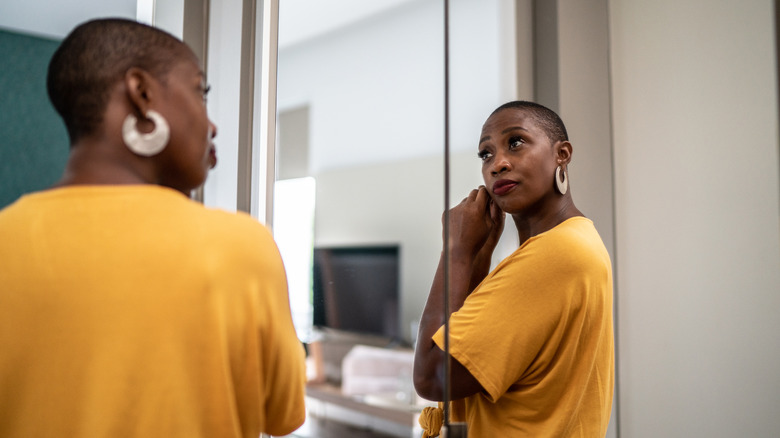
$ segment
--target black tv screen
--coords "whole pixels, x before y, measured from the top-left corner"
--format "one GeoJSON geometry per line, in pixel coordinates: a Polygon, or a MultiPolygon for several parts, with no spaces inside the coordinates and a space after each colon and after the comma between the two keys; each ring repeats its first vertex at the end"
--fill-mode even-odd
{"type": "Polygon", "coordinates": [[[388,246],[338,247],[319,247],[313,250],[313,326],[352,332],[377,335],[399,340],[399,246],[388,246]]]}

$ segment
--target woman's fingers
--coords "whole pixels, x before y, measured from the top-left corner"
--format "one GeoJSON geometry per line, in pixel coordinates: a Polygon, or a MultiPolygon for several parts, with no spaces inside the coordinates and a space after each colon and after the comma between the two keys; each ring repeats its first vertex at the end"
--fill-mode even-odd
{"type": "Polygon", "coordinates": [[[475,192],[475,201],[481,205],[487,207],[491,199],[487,190],[484,186],[479,186],[479,188],[471,192],[475,192]]]}
{"type": "Polygon", "coordinates": [[[469,193],[461,202],[461,204],[466,204],[464,203],[472,202],[476,200],[479,192],[479,189],[474,189],[469,192],[469,193]]]}
{"type": "Polygon", "coordinates": [[[453,212],[457,209],[464,209],[471,208],[472,204],[476,204],[477,207],[482,208],[486,208],[486,202],[490,199],[484,186],[480,186],[479,188],[471,190],[467,196],[468,197],[463,198],[459,205],[451,209],[451,212],[453,212]]]}
{"type": "Polygon", "coordinates": [[[503,223],[505,216],[505,214],[497,204],[491,200],[489,203],[490,216],[493,221],[497,223],[503,223]]]}

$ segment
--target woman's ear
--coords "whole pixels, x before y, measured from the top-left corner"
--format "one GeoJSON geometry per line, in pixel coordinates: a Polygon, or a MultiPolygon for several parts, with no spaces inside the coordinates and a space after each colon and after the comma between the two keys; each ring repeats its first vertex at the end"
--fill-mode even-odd
{"type": "Polygon", "coordinates": [[[560,141],[555,144],[555,150],[556,158],[560,164],[565,166],[570,163],[573,150],[571,143],[568,141],[560,141]]]}
{"type": "Polygon", "coordinates": [[[139,118],[144,118],[150,106],[150,102],[154,95],[153,91],[155,84],[154,78],[146,71],[136,67],[132,67],[125,72],[124,81],[128,100],[135,109],[139,118]]]}

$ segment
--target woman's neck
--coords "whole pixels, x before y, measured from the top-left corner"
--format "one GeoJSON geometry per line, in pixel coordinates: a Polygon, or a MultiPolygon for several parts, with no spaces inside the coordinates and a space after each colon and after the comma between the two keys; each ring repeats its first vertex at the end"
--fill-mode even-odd
{"type": "Polygon", "coordinates": [[[153,177],[145,166],[132,164],[127,162],[127,157],[118,157],[116,145],[108,145],[97,142],[82,142],[71,147],[70,154],[63,173],[62,178],[53,186],[84,185],[107,185],[146,184],[153,183],[153,177]]]}
{"type": "Polygon", "coordinates": [[[570,195],[561,198],[559,202],[552,208],[546,209],[529,214],[513,214],[512,217],[518,232],[519,240],[519,245],[521,245],[530,238],[547,231],[553,228],[568,219],[577,216],[585,216],[576,208],[570,195]]]}

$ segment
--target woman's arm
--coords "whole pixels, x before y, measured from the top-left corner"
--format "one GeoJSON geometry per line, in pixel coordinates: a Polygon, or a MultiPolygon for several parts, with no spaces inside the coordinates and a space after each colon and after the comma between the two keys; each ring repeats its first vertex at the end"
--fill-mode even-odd
{"type": "MultiPolygon", "coordinates": [[[[504,213],[491,201],[485,187],[474,190],[457,206],[450,210],[450,233],[449,245],[450,267],[450,307],[447,313],[449,315],[461,308],[467,297],[488,273],[491,257],[503,229],[504,213]]],[[[433,335],[444,323],[444,260],[442,254],[426,304],[421,318],[415,354],[414,373],[414,382],[417,392],[423,397],[430,400],[442,400],[444,384],[443,368],[445,354],[432,340],[433,335]]],[[[451,399],[459,399],[484,390],[480,384],[463,365],[453,358],[451,362],[451,399]]]]}

